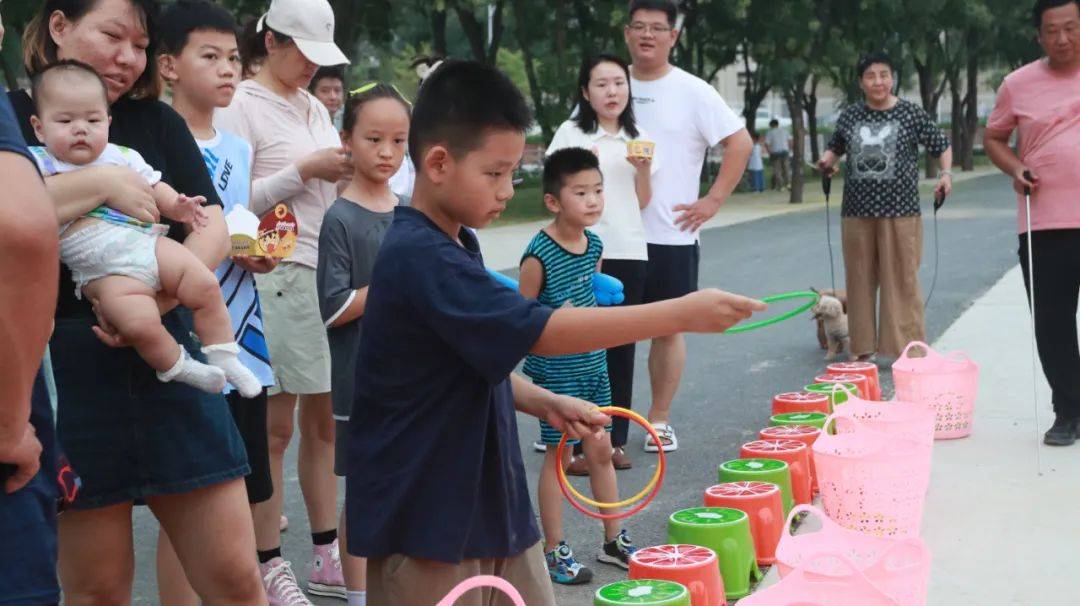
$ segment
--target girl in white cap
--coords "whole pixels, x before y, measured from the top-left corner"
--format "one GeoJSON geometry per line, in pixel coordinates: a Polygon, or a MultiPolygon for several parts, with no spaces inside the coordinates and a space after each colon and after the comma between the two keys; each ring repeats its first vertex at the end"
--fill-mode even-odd
{"type": "Polygon", "coordinates": [[[253,47],[258,55],[243,60],[263,59],[262,68],[255,77],[240,84],[231,105],[215,114],[215,125],[248,139],[253,149],[251,210],[260,215],[285,202],[298,221],[298,239],[295,252],[272,273],[259,276],[257,283],[262,301],[266,335],[277,383],[269,392],[268,415],[270,460],[274,491],[272,499],[255,507],[256,538],[261,570],[271,606],[311,604],[298,587],[289,563],[282,558],[279,525],[283,502],[282,479],[283,457],[293,433],[295,407],[300,404],[299,476],[314,541],[308,592],[346,599],[337,532],[337,481],[333,474],[334,428],[330,395],[330,357],[325,328],[320,316],[316,290],[317,244],[324,213],[336,198],[336,183],[350,175],[351,165],[325,106],[306,89],[319,67],[349,63],[334,41],[334,13],[327,0],[273,0],[267,13],[257,23],[253,47]]]}

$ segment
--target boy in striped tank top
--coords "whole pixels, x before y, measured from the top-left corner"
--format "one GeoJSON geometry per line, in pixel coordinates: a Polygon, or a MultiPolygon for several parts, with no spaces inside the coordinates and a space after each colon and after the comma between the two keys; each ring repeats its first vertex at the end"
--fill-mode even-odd
{"type": "MultiPolygon", "coordinates": [[[[597,306],[592,277],[598,272],[603,244],[599,237],[587,229],[599,221],[604,207],[603,180],[596,155],[584,149],[572,147],[557,151],[546,159],[543,179],[544,203],[556,218],[533,238],[524,253],[521,261],[520,290],[522,295],[554,308],[597,306]]],[[[541,418],[541,441],[548,446],[539,482],[538,497],[548,571],[553,581],[564,584],[587,583],[592,577],[592,572],[577,561],[563,537],[562,516],[562,496],[557,485],[557,464],[567,465],[569,461],[557,461],[555,447],[563,435],[541,418]]],[[[536,384],[558,394],[577,397],[600,406],[612,404],[605,350],[558,356],[527,355],[523,371],[536,384]]],[[[601,438],[587,437],[582,444],[594,498],[606,502],[619,501],[609,432],[601,438]]],[[[597,560],[625,568],[635,548],[618,520],[604,520],[605,537],[597,560]]]]}

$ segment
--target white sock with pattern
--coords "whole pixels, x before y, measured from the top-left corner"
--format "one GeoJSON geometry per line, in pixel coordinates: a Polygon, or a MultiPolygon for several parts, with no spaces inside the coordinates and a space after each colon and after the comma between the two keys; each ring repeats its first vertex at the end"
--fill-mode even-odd
{"type": "Polygon", "coordinates": [[[225,388],[226,378],[224,370],[198,362],[191,358],[181,346],[180,356],[172,368],[164,372],[158,372],[157,376],[160,381],[165,382],[177,381],[194,387],[209,393],[219,393],[225,388]]]}
{"type": "Polygon", "coordinates": [[[353,591],[349,590],[347,593],[347,606],[366,606],[366,591],[362,590],[358,591],[353,591]]]}
{"type": "Polygon", "coordinates": [[[244,398],[252,398],[258,395],[262,390],[262,384],[258,379],[238,358],[239,346],[234,342],[219,344],[209,345],[202,348],[202,352],[206,355],[209,363],[213,366],[223,370],[226,378],[244,398]]]}

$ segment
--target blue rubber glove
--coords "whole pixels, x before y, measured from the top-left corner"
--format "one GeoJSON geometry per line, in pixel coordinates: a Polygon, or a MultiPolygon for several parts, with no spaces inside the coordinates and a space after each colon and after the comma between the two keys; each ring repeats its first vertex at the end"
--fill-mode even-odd
{"type": "Polygon", "coordinates": [[[593,286],[598,305],[603,306],[619,305],[625,300],[624,287],[621,281],[609,275],[601,273],[597,273],[593,275],[593,286]]]}
{"type": "Polygon", "coordinates": [[[519,285],[517,281],[501,273],[487,268],[487,272],[499,283],[519,293],[519,285]]]}

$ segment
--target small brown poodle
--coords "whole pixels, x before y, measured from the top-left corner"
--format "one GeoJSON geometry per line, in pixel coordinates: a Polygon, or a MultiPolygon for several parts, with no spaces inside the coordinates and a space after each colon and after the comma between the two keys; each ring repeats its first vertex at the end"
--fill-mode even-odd
{"type": "MultiPolygon", "coordinates": [[[[846,291],[826,289],[827,290],[819,290],[811,287],[811,291],[817,293],[823,297],[832,297],[840,301],[844,316],[848,313],[846,291]]],[[[829,350],[829,345],[826,333],[824,320],[815,313],[811,318],[816,322],[817,328],[817,337],[821,350],[829,350]]]]}

